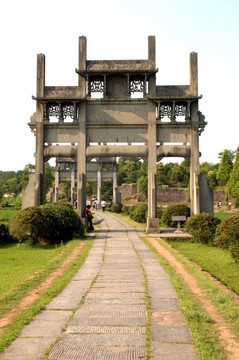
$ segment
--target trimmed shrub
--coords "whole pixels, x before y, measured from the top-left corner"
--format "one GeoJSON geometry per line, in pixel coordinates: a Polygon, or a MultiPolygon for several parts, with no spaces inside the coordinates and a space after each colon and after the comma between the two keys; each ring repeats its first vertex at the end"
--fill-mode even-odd
{"type": "Polygon", "coordinates": [[[137,204],[131,207],[130,212],[130,218],[137,222],[142,223],[144,223],[146,220],[146,215],[148,208],[148,204],[146,203],[137,203],[137,204]]]}
{"type": "Polygon", "coordinates": [[[202,213],[193,216],[189,218],[186,222],[184,227],[185,231],[189,232],[193,237],[192,241],[200,243],[207,244],[213,241],[218,224],[219,225],[220,221],[219,219],[214,217],[207,213],[202,213]]]}
{"type": "Polygon", "coordinates": [[[229,249],[233,257],[236,261],[237,262],[239,262],[239,215],[234,215],[222,221],[220,225],[217,227],[215,239],[215,243],[220,247],[224,249],[229,249]]]}
{"type": "Polygon", "coordinates": [[[124,206],[123,204],[122,211],[125,215],[129,215],[129,211],[131,206],[125,205],[124,206]]]}
{"type": "Polygon", "coordinates": [[[46,221],[48,226],[44,229],[45,231],[41,236],[49,242],[47,243],[59,243],[60,241],[71,240],[74,233],[81,235],[83,235],[84,231],[84,227],[79,216],[71,207],[60,204],[48,204],[41,207],[41,212],[46,221]]]}
{"type": "Polygon", "coordinates": [[[111,208],[111,212],[117,213],[121,213],[121,209],[122,209],[121,205],[117,204],[112,204],[111,208]]]}
{"type": "MultiPolygon", "coordinates": [[[[162,213],[161,219],[162,223],[166,226],[173,227],[177,227],[177,222],[174,222],[171,220],[172,216],[186,216],[187,219],[190,215],[190,209],[187,205],[182,203],[177,203],[179,204],[174,204],[169,206],[163,210],[163,215],[162,213]]],[[[182,228],[184,225],[185,224],[182,224],[182,228]]]]}
{"type": "Polygon", "coordinates": [[[59,201],[51,203],[52,204],[47,204],[49,205],[66,206],[71,209],[73,208],[71,204],[68,202],[63,200],[59,200],[59,201]]]}
{"type": "Polygon", "coordinates": [[[164,210],[162,207],[157,207],[157,219],[158,217],[160,221],[161,220],[164,210]]]}
{"type": "Polygon", "coordinates": [[[59,243],[66,240],[71,240],[74,233],[81,235],[84,235],[84,226],[79,216],[73,209],[68,206],[65,206],[61,204],[49,204],[38,207],[29,207],[17,213],[12,219],[9,227],[10,235],[12,236],[20,242],[26,242],[33,245],[44,242],[51,243],[59,243]]]}
{"type": "Polygon", "coordinates": [[[32,245],[36,244],[44,231],[47,225],[41,213],[40,207],[34,206],[23,209],[16,213],[11,220],[9,226],[9,234],[19,242],[26,242],[32,245]]]}

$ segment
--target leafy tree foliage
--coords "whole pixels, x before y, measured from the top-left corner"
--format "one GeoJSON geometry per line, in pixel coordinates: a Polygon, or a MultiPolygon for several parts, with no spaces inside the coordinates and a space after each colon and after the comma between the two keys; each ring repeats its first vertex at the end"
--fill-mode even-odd
{"type": "Polygon", "coordinates": [[[133,158],[128,157],[124,158],[119,158],[118,162],[118,166],[117,183],[120,187],[123,183],[129,184],[136,183],[139,176],[140,169],[142,164],[138,158],[133,158]]]}
{"type": "MultiPolygon", "coordinates": [[[[234,161],[235,157],[236,151],[230,150],[228,150],[228,153],[230,157],[232,162],[234,161]]],[[[223,155],[223,152],[219,152],[218,154],[218,158],[221,159],[223,155]]]]}
{"type": "MultiPolygon", "coordinates": [[[[16,172],[14,171],[7,171],[5,172],[1,171],[0,174],[0,199],[2,198],[4,194],[11,194],[15,197],[16,197],[21,193],[23,188],[27,185],[29,177],[29,173],[34,172],[35,166],[31,164],[29,164],[25,166],[23,170],[20,170],[16,172]]],[[[45,165],[45,185],[44,183],[45,188],[45,192],[47,192],[52,185],[53,181],[54,181],[53,168],[47,162],[45,165]]]]}
{"type": "Polygon", "coordinates": [[[207,178],[207,182],[210,187],[214,189],[218,185],[217,174],[219,164],[214,164],[206,162],[202,162],[204,163],[200,164],[200,171],[201,173],[205,173],[207,178]]]}
{"type": "Polygon", "coordinates": [[[168,185],[174,187],[180,186],[181,187],[187,187],[189,183],[190,175],[190,164],[188,161],[184,160],[181,164],[175,163],[168,163],[164,165],[160,162],[157,166],[157,184],[160,185],[168,185]]]}
{"type": "Polygon", "coordinates": [[[137,183],[137,188],[138,192],[142,195],[147,196],[148,184],[148,177],[144,175],[142,175],[138,178],[137,183]]]}
{"type": "MultiPolygon", "coordinates": [[[[227,193],[238,200],[239,198],[239,145],[236,152],[236,157],[235,161],[233,165],[233,168],[230,175],[230,178],[227,184],[226,189],[227,193]]],[[[237,202],[238,204],[238,201],[237,202]]]]}
{"type": "Polygon", "coordinates": [[[45,163],[44,172],[44,185],[45,193],[46,195],[48,191],[52,185],[55,179],[54,176],[54,167],[50,166],[49,163],[45,163]]]}
{"type": "Polygon", "coordinates": [[[217,178],[219,185],[225,187],[229,179],[231,170],[232,170],[233,164],[231,158],[231,156],[229,150],[225,149],[222,156],[217,173],[217,178]]]}

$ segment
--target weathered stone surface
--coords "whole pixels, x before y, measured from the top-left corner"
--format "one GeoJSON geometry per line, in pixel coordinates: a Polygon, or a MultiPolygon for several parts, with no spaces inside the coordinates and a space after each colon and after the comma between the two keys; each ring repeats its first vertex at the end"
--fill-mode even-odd
{"type": "Polygon", "coordinates": [[[47,309],[73,309],[79,304],[86,292],[89,288],[91,283],[91,281],[72,281],[63,291],[46,306],[47,309]]]}
{"type": "Polygon", "coordinates": [[[168,326],[184,326],[186,325],[186,321],[185,319],[179,311],[161,311],[159,312],[153,311],[151,316],[151,320],[152,324],[156,324],[168,326]]]}
{"type": "Polygon", "coordinates": [[[142,299],[121,298],[119,299],[89,299],[85,300],[85,304],[103,304],[113,304],[117,305],[124,304],[144,304],[145,302],[145,300],[143,296],[142,299]]]}
{"type": "Polygon", "coordinates": [[[155,296],[156,297],[151,297],[150,301],[152,309],[156,310],[154,311],[167,310],[179,310],[179,307],[178,300],[176,299],[163,298],[155,296]]]}
{"type": "Polygon", "coordinates": [[[114,317],[114,318],[97,317],[93,318],[89,318],[85,317],[77,319],[73,318],[70,324],[75,326],[79,325],[86,326],[145,326],[146,324],[146,320],[145,315],[144,317],[118,318],[114,317]]]}
{"type": "Polygon", "coordinates": [[[74,326],[70,325],[67,329],[65,333],[70,334],[70,333],[85,334],[145,334],[146,332],[146,328],[142,326],[141,327],[129,326],[74,326]]]}
{"type": "Polygon", "coordinates": [[[91,292],[87,295],[87,299],[129,299],[136,300],[140,299],[140,300],[145,298],[145,294],[142,292],[101,292],[93,291],[95,292],[91,292]]]}
{"type": "Polygon", "coordinates": [[[124,347],[104,346],[83,345],[73,344],[66,344],[59,342],[53,349],[49,355],[48,359],[55,360],[64,360],[68,359],[73,360],[107,360],[111,359],[116,360],[124,360],[128,359],[133,360],[143,360],[146,354],[144,346],[128,347],[124,347]]]}
{"type": "Polygon", "coordinates": [[[167,342],[174,343],[172,342],[183,343],[192,343],[192,340],[191,335],[189,329],[185,326],[176,326],[156,325],[152,325],[152,337],[154,341],[163,342],[167,342]]]}
{"type": "Polygon", "coordinates": [[[159,342],[153,341],[152,344],[152,360],[198,360],[198,358],[192,345],[186,344],[176,344],[159,342]]]}
{"type": "Polygon", "coordinates": [[[93,334],[67,334],[62,336],[60,341],[64,343],[71,344],[92,345],[96,345],[127,346],[140,346],[138,345],[144,346],[145,344],[146,338],[144,334],[131,334],[133,333],[127,334],[103,334],[95,333],[93,334]]]}
{"type": "Polygon", "coordinates": [[[48,347],[55,341],[55,336],[50,337],[48,336],[49,337],[27,338],[17,338],[4,353],[0,354],[0,359],[3,360],[40,360],[48,347]]]}

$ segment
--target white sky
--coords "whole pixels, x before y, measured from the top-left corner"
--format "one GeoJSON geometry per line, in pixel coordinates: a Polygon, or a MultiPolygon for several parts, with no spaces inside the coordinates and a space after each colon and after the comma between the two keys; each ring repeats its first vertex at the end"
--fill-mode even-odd
{"type": "Polygon", "coordinates": [[[226,149],[235,150],[239,144],[239,117],[238,113],[239,79],[239,0],[233,0],[100,0],[40,0],[10,0],[1,2],[0,13],[1,52],[0,59],[0,93],[1,109],[0,132],[0,170],[22,170],[27,163],[34,163],[35,138],[27,124],[35,110],[35,102],[31,97],[36,94],[36,60],[38,52],[46,55],[46,86],[77,86],[77,75],[74,69],[78,67],[78,37],[84,34],[87,38],[87,59],[147,59],[148,35],[156,35],[156,66],[159,70],[157,77],[157,85],[189,85],[189,53],[193,51],[198,52],[199,92],[203,97],[199,102],[199,109],[206,117],[208,124],[200,139],[201,162],[205,161],[218,163],[218,153],[226,149]]]}

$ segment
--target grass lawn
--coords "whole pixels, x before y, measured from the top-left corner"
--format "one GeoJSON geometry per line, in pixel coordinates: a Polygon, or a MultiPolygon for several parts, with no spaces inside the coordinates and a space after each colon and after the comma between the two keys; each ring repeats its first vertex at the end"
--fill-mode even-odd
{"type": "Polygon", "coordinates": [[[234,261],[231,255],[228,251],[202,244],[193,243],[180,241],[168,241],[172,246],[183,254],[188,258],[193,261],[199,265],[205,270],[219,280],[229,288],[239,295],[239,264],[234,261]]]}
{"type": "Polygon", "coordinates": [[[214,214],[214,218],[215,217],[219,219],[222,221],[223,221],[223,220],[235,215],[239,215],[239,213],[229,213],[219,212],[215,212],[214,214]]]}
{"type": "Polygon", "coordinates": [[[0,299],[8,292],[14,289],[18,285],[29,277],[35,272],[40,269],[42,269],[48,265],[50,261],[52,261],[54,257],[62,253],[65,247],[46,246],[42,247],[38,246],[34,247],[27,246],[23,244],[9,244],[0,244],[0,261],[1,265],[0,270],[0,299]]]}
{"type": "Polygon", "coordinates": [[[8,224],[10,220],[19,210],[7,209],[0,209],[0,225],[1,223],[8,224]]]}
{"type": "Polygon", "coordinates": [[[21,330],[36,314],[40,312],[51,299],[61,292],[76,272],[83,264],[92,245],[93,240],[78,239],[74,239],[62,245],[54,246],[40,246],[32,247],[21,244],[0,245],[0,260],[1,264],[0,271],[0,317],[2,317],[12,309],[18,306],[19,302],[33,290],[41,284],[55,271],[60,267],[63,261],[67,260],[76,247],[83,241],[84,246],[76,258],[70,262],[68,266],[59,277],[55,279],[50,288],[46,289],[33,304],[29,306],[18,314],[16,318],[6,326],[0,336],[0,353],[16,337],[21,330]]]}

